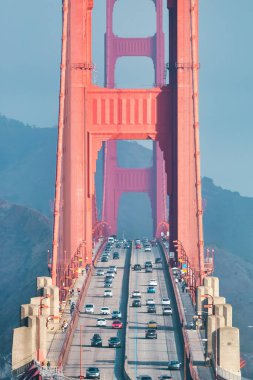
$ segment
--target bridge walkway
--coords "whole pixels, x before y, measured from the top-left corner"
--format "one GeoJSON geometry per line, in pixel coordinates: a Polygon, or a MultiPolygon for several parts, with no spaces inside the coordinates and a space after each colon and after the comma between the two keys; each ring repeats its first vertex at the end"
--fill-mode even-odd
{"type": "MultiPolygon", "coordinates": [[[[59,323],[54,330],[50,331],[50,324],[48,327],[49,331],[47,343],[48,350],[47,355],[47,359],[53,367],[58,365],[58,360],[62,351],[63,346],[65,341],[65,336],[68,331],[62,332],[62,326],[64,319],[69,323],[72,317],[71,315],[70,308],[71,303],[73,302],[76,304],[79,298],[78,289],[82,289],[82,287],[86,279],[86,272],[84,271],[83,273],[79,273],[78,277],[74,283],[73,288],[73,295],[69,294],[62,314],[59,323]]],[[[93,250],[93,258],[95,257],[101,246],[103,243],[102,241],[97,243],[93,250]]]]}

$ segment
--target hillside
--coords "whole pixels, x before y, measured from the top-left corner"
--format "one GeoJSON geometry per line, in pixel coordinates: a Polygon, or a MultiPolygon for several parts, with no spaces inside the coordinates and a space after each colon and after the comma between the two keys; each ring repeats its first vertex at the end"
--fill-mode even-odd
{"type": "Polygon", "coordinates": [[[50,248],[51,236],[51,222],[37,211],[1,200],[0,205],[0,286],[1,290],[0,295],[0,303],[1,307],[0,320],[0,356],[8,354],[11,349],[12,333],[12,329],[18,326],[20,313],[20,305],[29,301],[30,297],[35,295],[36,285],[36,276],[43,275],[47,275],[47,249],[50,248]]]}
{"type": "Polygon", "coordinates": [[[253,235],[252,231],[253,227],[253,198],[245,197],[241,196],[238,192],[234,192],[227,190],[215,185],[211,179],[207,178],[203,178],[202,183],[202,191],[205,202],[204,224],[205,238],[205,245],[215,245],[223,248],[227,251],[232,253],[248,261],[253,262],[253,235]]]}
{"type": "Polygon", "coordinates": [[[0,198],[15,203],[27,206],[38,210],[48,217],[51,213],[50,204],[54,198],[54,187],[55,165],[56,150],[57,132],[56,128],[35,128],[31,127],[12,119],[8,119],[0,115],[0,198]]]}

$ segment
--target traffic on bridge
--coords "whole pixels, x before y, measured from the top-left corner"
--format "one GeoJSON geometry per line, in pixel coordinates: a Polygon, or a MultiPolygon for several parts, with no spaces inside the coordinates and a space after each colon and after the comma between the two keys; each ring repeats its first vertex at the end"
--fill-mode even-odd
{"type": "Polygon", "coordinates": [[[179,379],[183,379],[183,354],[180,343],[182,339],[176,316],[173,312],[176,308],[172,299],[172,291],[163,268],[164,263],[158,245],[152,247],[148,239],[141,242],[138,238],[130,249],[130,243],[117,242],[107,245],[100,258],[96,267],[83,305],[80,311],[80,315],[66,364],[64,373],[67,377],[74,378],[85,375],[88,379],[90,368],[97,368],[98,378],[105,379],[123,379],[125,370],[130,379],[143,378],[140,376],[148,375],[147,379],[156,379],[163,375],[168,378],[179,379]]]}

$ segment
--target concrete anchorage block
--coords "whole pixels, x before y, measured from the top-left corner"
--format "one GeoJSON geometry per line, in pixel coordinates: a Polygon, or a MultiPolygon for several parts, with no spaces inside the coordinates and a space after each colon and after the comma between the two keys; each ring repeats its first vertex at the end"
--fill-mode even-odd
{"type": "Polygon", "coordinates": [[[209,287],[203,286],[199,286],[197,289],[197,300],[196,298],[197,314],[200,315],[206,316],[208,315],[212,315],[212,308],[205,308],[204,305],[212,303],[213,289],[209,287]],[[211,296],[209,297],[202,297],[206,294],[208,294],[211,296]]]}
{"type": "Polygon", "coordinates": [[[204,286],[205,286],[209,287],[213,289],[213,295],[214,297],[218,297],[219,295],[219,278],[217,277],[213,277],[209,276],[211,277],[205,277],[204,280],[204,286]]]}
{"type": "Polygon", "coordinates": [[[15,328],[13,331],[12,357],[12,370],[14,370],[19,368],[30,362],[34,357],[34,352],[32,348],[31,329],[27,327],[23,327],[15,328]]]}
{"type": "Polygon", "coordinates": [[[225,319],[223,316],[215,315],[210,315],[212,316],[208,316],[207,323],[207,353],[209,356],[213,353],[216,354],[217,350],[218,329],[225,326],[225,319]]]}
{"type": "Polygon", "coordinates": [[[220,297],[221,296],[217,297],[213,297],[213,302],[214,306],[217,305],[224,305],[226,302],[226,298],[224,297],[220,297]]]}
{"type": "Polygon", "coordinates": [[[22,304],[21,306],[20,315],[21,321],[26,318],[29,314],[29,305],[31,304],[22,304]]]}
{"type": "Polygon", "coordinates": [[[43,276],[41,277],[37,277],[37,290],[38,290],[44,287],[51,286],[52,286],[52,279],[51,277],[43,276]]]}
{"type": "Polygon", "coordinates": [[[239,329],[234,327],[221,327],[218,332],[218,365],[223,369],[240,376],[240,346],[239,333],[239,329]]]}
{"type": "Polygon", "coordinates": [[[59,316],[59,288],[56,286],[52,286],[48,287],[45,287],[43,290],[44,297],[46,294],[50,296],[49,297],[47,300],[49,301],[50,312],[49,315],[55,317],[55,321],[57,321],[57,319],[59,316]]]}
{"type": "Polygon", "coordinates": [[[223,315],[225,319],[225,326],[230,327],[232,327],[232,305],[230,304],[224,304],[223,307],[223,315]]]}
{"type": "Polygon", "coordinates": [[[210,357],[213,351],[213,333],[215,332],[216,328],[216,317],[213,315],[209,316],[208,315],[207,324],[207,355],[210,357]]]}

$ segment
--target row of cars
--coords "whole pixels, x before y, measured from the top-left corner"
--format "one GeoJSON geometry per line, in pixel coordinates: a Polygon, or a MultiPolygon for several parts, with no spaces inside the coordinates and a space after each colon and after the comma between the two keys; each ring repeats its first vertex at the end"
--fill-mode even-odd
{"type": "MultiPolygon", "coordinates": [[[[165,315],[172,315],[172,308],[170,305],[171,302],[169,298],[165,297],[161,299],[162,310],[162,314],[165,315]]],[[[134,290],[131,295],[132,301],[132,307],[140,307],[142,306],[141,299],[141,295],[140,291],[136,290],[134,290]]],[[[154,299],[152,298],[148,298],[150,299],[146,299],[147,312],[150,313],[156,313],[156,304],[154,299]]],[[[153,283],[157,281],[155,280],[151,280],[149,281],[153,283]]]]}
{"type": "MultiPolygon", "coordinates": [[[[168,315],[172,316],[173,312],[171,305],[171,301],[169,297],[163,297],[157,300],[157,296],[154,298],[148,298],[143,301],[141,292],[139,290],[135,290],[131,293],[132,303],[132,307],[141,307],[142,303],[147,309],[147,313],[153,314],[157,314],[157,306],[162,307],[162,313],[164,316],[168,315]]],[[[159,339],[159,325],[156,320],[150,319],[147,323],[147,327],[145,331],[145,339],[159,339]]],[[[134,264],[131,269],[135,271],[140,271],[144,270],[146,274],[147,273],[152,273],[154,264],[150,261],[145,261],[144,265],[138,264],[134,264]]],[[[156,294],[157,280],[151,278],[148,283],[147,290],[147,294],[156,294]]],[[[180,370],[182,365],[179,361],[169,361],[167,369],[172,370],[180,370]]],[[[152,377],[149,375],[140,375],[136,378],[139,380],[152,380],[152,377]]],[[[159,380],[172,379],[171,374],[163,374],[158,377],[159,380]]],[[[162,257],[155,257],[155,264],[162,264],[162,257]]],[[[144,250],[145,252],[145,245],[147,242],[143,241],[144,250]]]]}
{"type": "MultiPolygon", "coordinates": [[[[153,271],[153,263],[150,261],[146,261],[144,264],[143,268],[140,264],[137,263],[132,266],[132,270],[137,271],[142,271],[140,270],[144,269],[146,273],[152,273],[153,271]]],[[[162,259],[159,257],[158,256],[155,260],[155,264],[159,264],[162,263],[162,259]]]]}
{"type": "MultiPolygon", "coordinates": [[[[111,328],[115,330],[122,329],[123,325],[122,320],[121,322],[122,315],[119,310],[115,310],[111,311],[110,307],[106,306],[102,306],[97,311],[94,304],[85,304],[85,313],[90,314],[98,314],[99,316],[96,322],[96,327],[101,328],[111,328]]],[[[117,265],[110,265],[106,268],[97,268],[95,275],[100,278],[104,278],[104,290],[103,294],[104,298],[109,298],[113,297],[113,281],[117,273],[117,265]]],[[[113,239],[109,240],[102,254],[101,258],[101,262],[106,263],[111,259],[116,260],[120,259],[120,255],[118,251],[114,251],[114,248],[124,248],[125,242],[116,243],[113,239]]],[[[101,335],[102,334],[95,332],[90,340],[91,347],[102,347],[117,348],[121,347],[121,339],[117,336],[110,336],[107,341],[107,344],[104,343],[102,339],[101,335]]],[[[86,371],[86,379],[100,379],[100,369],[97,367],[89,367],[86,371]]]]}

